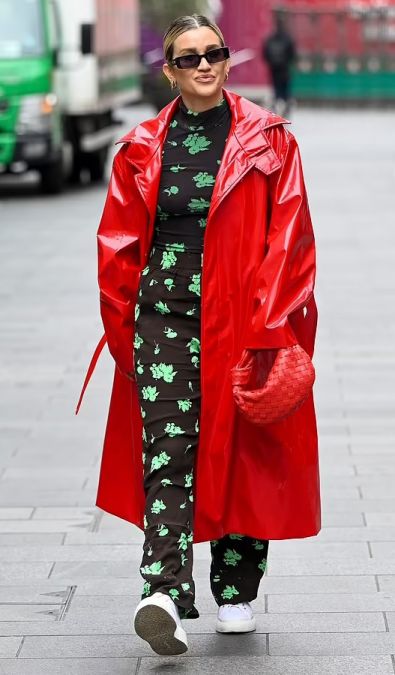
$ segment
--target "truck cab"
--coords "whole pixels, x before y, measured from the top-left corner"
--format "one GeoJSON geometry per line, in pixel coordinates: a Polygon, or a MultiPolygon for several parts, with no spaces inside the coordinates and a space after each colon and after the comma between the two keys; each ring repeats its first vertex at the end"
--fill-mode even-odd
{"type": "Polygon", "coordinates": [[[113,114],[119,106],[140,99],[138,44],[138,4],[137,0],[65,0],[0,0],[0,173],[21,173],[32,168],[40,173],[42,189],[46,192],[55,193],[61,190],[67,177],[76,181],[80,180],[82,171],[87,170],[94,181],[103,179],[108,149],[119,130],[113,114]]]}

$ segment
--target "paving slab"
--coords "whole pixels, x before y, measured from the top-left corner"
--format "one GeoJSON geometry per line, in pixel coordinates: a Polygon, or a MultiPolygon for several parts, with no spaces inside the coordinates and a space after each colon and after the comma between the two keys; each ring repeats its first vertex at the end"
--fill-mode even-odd
{"type": "MultiPolygon", "coordinates": [[[[80,636],[26,636],[20,654],[21,658],[32,658],[93,657],[99,658],[140,657],[147,656],[153,654],[148,645],[135,636],[127,635],[84,635],[80,636]]],[[[233,656],[259,656],[267,653],[266,635],[256,634],[224,636],[195,634],[190,637],[188,656],[233,656]]]]}
{"type": "MultiPolygon", "coordinates": [[[[238,658],[234,657],[196,658],[185,658],[177,660],[166,658],[142,658],[138,671],[139,675],[153,675],[168,672],[186,675],[228,675],[233,672],[242,675],[250,675],[250,673],[265,673],[265,675],[339,675],[339,673],[348,673],[354,675],[394,675],[391,657],[368,657],[364,658],[346,657],[281,657],[271,656],[238,658]]],[[[9,674],[13,675],[14,671],[9,674]]],[[[30,675],[29,671],[26,675],[30,675]]]]}
{"type": "Polygon", "coordinates": [[[359,656],[366,655],[371,656],[376,655],[393,654],[395,649],[395,634],[387,633],[349,633],[345,634],[334,632],[330,634],[319,633],[301,634],[273,634],[269,636],[269,653],[273,655],[322,655],[348,655],[359,656]]]}
{"type": "Polygon", "coordinates": [[[8,637],[0,636],[0,659],[7,658],[11,658],[16,657],[23,641],[21,637],[8,637]]]}
{"type": "MultiPolygon", "coordinates": [[[[0,675],[70,675],[71,672],[74,675],[135,675],[138,662],[137,658],[109,659],[86,658],[82,659],[73,658],[57,659],[5,659],[0,662],[0,675]]],[[[386,671],[378,671],[378,675],[386,675],[386,671]]]]}

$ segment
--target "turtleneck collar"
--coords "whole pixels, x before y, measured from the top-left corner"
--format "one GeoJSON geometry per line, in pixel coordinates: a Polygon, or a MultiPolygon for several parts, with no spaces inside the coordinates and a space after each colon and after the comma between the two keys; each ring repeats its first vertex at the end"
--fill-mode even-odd
{"type": "Polygon", "coordinates": [[[217,105],[207,110],[200,112],[195,112],[187,108],[182,99],[180,99],[180,104],[178,110],[177,118],[179,122],[183,126],[189,130],[194,130],[199,127],[204,129],[220,125],[227,119],[230,113],[228,103],[224,97],[217,105]]]}

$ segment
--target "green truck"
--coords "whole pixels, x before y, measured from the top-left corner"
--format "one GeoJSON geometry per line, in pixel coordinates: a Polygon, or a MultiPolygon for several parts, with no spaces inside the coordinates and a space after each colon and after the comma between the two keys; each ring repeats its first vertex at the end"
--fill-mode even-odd
{"type": "Polygon", "coordinates": [[[50,193],[61,192],[66,180],[79,181],[87,171],[94,182],[103,178],[108,150],[119,130],[114,113],[121,106],[140,99],[139,29],[138,0],[0,0],[0,173],[20,174],[32,169],[39,172],[43,191],[50,193]]]}

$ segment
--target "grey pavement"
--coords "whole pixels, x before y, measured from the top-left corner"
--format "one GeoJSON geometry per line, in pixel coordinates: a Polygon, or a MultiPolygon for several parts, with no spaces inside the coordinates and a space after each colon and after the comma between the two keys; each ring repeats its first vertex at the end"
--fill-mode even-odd
{"type": "MultiPolygon", "coordinates": [[[[33,178],[20,183],[0,180],[0,298],[1,302],[0,361],[0,675],[127,675],[156,673],[306,675],[393,675],[395,667],[395,417],[394,413],[395,351],[395,159],[392,112],[371,111],[299,111],[295,113],[293,127],[301,146],[318,246],[318,297],[320,317],[316,357],[317,381],[315,389],[319,424],[324,528],[316,539],[271,542],[268,571],[255,606],[258,627],[255,635],[221,636],[214,634],[215,608],[208,585],[209,551],[207,543],[195,546],[198,620],[186,622],[191,649],[184,657],[160,659],[132,633],[132,613],[142,587],[138,571],[142,537],[137,529],[94,508],[101,449],[112,378],[112,362],[107,353],[102,356],[78,418],[73,412],[89,358],[101,334],[96,281],[95,234],[105,195],[105,186],[73,188],[60,197],[44,198],[37,193],[33,178]]],[[[130,126],[151,111],[137,107],[125,112],[125,123],[130,126]]]]}

